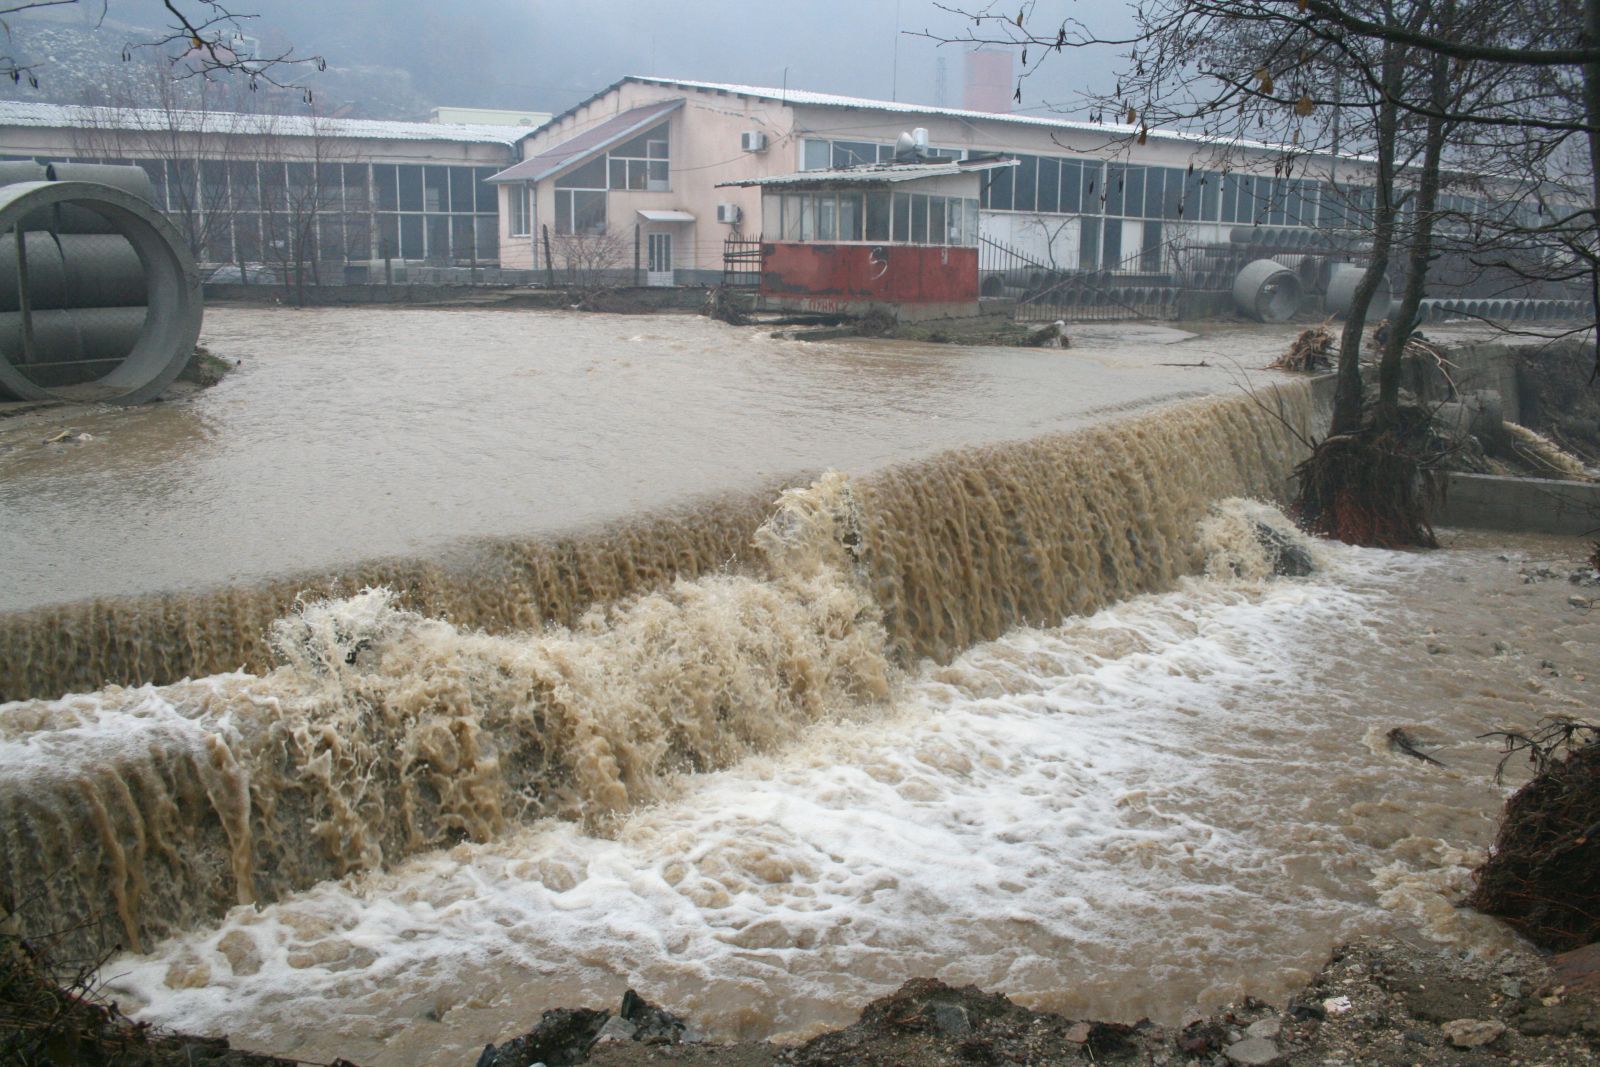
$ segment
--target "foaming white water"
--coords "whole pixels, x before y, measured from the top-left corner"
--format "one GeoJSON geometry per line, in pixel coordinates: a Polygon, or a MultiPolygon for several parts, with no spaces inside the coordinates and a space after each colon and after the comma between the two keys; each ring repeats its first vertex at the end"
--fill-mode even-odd
{"type": "MultiPolygon", "coordinates": [[[[1310,580],[1196,580],[1051,629],[1019,630],[911,681],[888,712],[869,721],[817,726],[788,749],[679,781],[669,799],[625,819],[614,839],[587,836],[574,824],[544,822],[493,842],[418,857],[391,871],[322,885],[263,909],[237,908],[223,922],[109,966],[112,992],[153,1022],[233,1034],[240,1043],[327,1060],[337,1053],[375,1064],[469,1062],[474,1048],[527,1027],[547,1006],[610,1002],[629,984],[721,1035],[792,1034],[846,1021],[863,1000],[919,973],[978,984],[1078,1016],[1173,1018],[1243,993],[1276,998],[1321,965],[1328,946],[1353,932],[1408,918],[1429,935],[1481,947],[1499,935],[1447,903],[1490,831],[1501,793],[1489,780],[1494,755],[1473,736],[1500,722],[1529,722],[1550,704],[1528,699],[1524,665],[1507,654],[1477,663],[1475,610],[1496,611],[1484,589],[1503,578],[1490,556],[1416,556],[1319,546],[1322,571],[1310,580]],[[1428,731],[1448,769],[1424,766],[1371,741],[1394,724],[1428,731]],[[1421,667],[1407,685],[1421,635],[1456,644],[1434,658],[1446,675],[1459,678],[1466,655],[1479,669],[1469,700],[1421,667]]],[[[1593,647],[1593,627],[1552,634],[1561,646],[1593,647]]]]}

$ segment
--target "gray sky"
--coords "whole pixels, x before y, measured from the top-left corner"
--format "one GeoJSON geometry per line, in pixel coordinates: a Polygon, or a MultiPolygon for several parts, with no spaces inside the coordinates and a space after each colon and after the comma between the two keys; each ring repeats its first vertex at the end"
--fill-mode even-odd
{"type": "MultiPolygon", "coordinates": [[[[291,43],[299,50],[324,54],[335,67],[395,68],[404,74],[410,105],[504,106],[559,111],[629,73],[764,85],[781,85],[855,95],[937,104],[938,57],[945,58],[945,104],[960,106],[963,44],[943,45],[900,32],[927,29],[942,35],[959,35],[969,23],[922,0],[570,0],[478,0],[468,3],[415,0],[235,0],[234,9],[258,13],[247,29],[270,46],[291,43]]],[[[1072,108],[1084,87],[1109,88],[1117,57],[1069,52],[1053,55],[1025,87],[1021,109],[1036,112],[1050,104],[1072,108]]],[[[1128,23],[1125,4],[1038,0],[1030,25],[1053,28],[1064,14],[1114,25],[1128,23]]],[[[153,23],[163,15],[155,0],[109,0],[112,20],[153,23]]],[[[995,8],[991,0],[967,0],[1014,16],[1016,0],[995,8]]]]}

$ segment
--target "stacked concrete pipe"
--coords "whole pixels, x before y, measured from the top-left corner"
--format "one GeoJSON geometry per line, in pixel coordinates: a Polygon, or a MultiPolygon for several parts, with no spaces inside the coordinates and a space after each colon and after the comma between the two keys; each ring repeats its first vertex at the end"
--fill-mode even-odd
{"type": "Polygon", "coordinates": [[[1301,283],[1296,273],[1272,259],[1260,259],[1252,262],[1240,271],[1234,280],[1233,291],[1234,301],[1240,312],[1259,321],[1272,323],[1288,321],[1298,311],[1301,300],[1301,283]]]}
{"type": "Polygon", "coordinates": [[[0,398],[134,404],[154,399],[179,375],[194,352],[203,310],[198,272],[179,231],[153,206],[154,188],[142,167],[90,164],[0,163],[0,294],[0,398]]]}

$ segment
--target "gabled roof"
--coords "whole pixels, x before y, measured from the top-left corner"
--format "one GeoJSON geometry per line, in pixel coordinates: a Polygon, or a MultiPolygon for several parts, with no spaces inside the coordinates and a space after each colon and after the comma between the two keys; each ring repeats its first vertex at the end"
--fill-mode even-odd
{"type": "Polygon", "coordinates": [[[967,161],[946,161],[934,163],[886,163],[831,170],[806,171],[792,174],[719,183],[718,187],[779,186],[812,187],[824,188],[841,185],[888,184],[973,173],[1018,166],[1020,161],[1013,159],[982,159],[967,161]]]}
{"type": "Polygon", "coordinates": [[[0,100],[0,126],[45,128],[142,131],[156,133],[182,132],[221,135],[357,138],[513,145],[529,133],[528,127],[432,123],[254,114],[235,112],[174,110],[68,105],[0,100]]]}
{"type": "Polygon", "coordinates": [[[636,135],[684,105],[682,97],[670,100],[634,108],[616,115],[560,143],[489,178],[488,182],[537,182],[636,135]]]}

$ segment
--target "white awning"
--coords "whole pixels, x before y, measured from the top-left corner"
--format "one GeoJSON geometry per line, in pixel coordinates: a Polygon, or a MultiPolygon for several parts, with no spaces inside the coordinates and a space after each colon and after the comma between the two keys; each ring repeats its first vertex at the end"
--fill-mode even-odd
{"type": "Polygon", "coordinates": [[[680,210],[652,210],[638,209],[637,214],[648,222],[672,223],[695,222],[695,216],[688,212],[680,210]]]}

